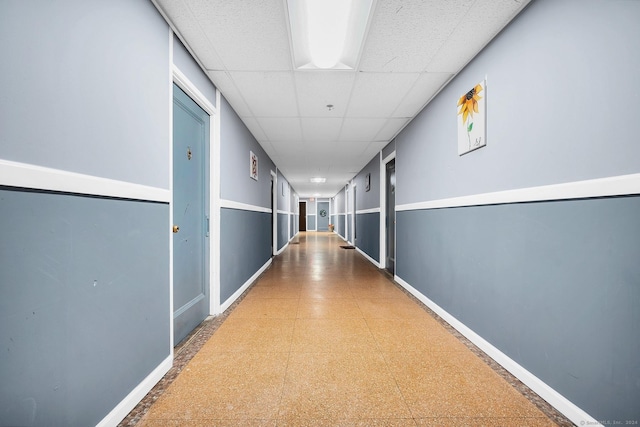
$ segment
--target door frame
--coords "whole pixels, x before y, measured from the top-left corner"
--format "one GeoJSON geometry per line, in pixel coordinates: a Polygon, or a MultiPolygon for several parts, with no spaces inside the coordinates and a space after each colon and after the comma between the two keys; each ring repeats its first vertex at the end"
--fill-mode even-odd
{"type": "MultiPolygon", "coordinates": [[[[182,90],[210,116],[210,128],[208,146],[209,157],[205,162],[205,168],[208,179],[208,206],[205,200],[205,211],[209,211],[209,232],[208,245],[205,243],[206,263],[205,269],[210,273],[205,278],[205,284],[209,292],[209,314],[214,315],[220,313],[220,212],[220,122],[219,111],[177,66],[171,63],[171,87],[175,84],[182,90]]],[[[171,320],[170,324],[171,350],[173,357],[173,313],[174,309],[173,294],[174,287],[173,278],[173,240],[171,228],[173,224],[173,201],[174,197],[173,180],[174,176],[173,165],[173,90],[170,90],[170,130],[169,134],[170,142],[169,162],[170,180],[170,223],[168,229],[170,240],[170,306],[171,320]]],[[[221,100],[220,91],[216,87],[216,105],[220,105],[221,100]]]]}
{"type": "Polygon", "coordinates": [[[272,232],[272,240],[273,244],[272,257],[278,255],[278,224],[278,215],[277,217],[278,209],[278,185],[277,172],[270,170],[271,179],[273,183],[272,202],[272,219],[273,223],[272,232]]]}
{"type": "Polygon", "coordinates": [[[379,263],[381,269],[386,269],[386,243],[387,238],[386,233],[386,214],[387,210],[386,179],[386,168],[388,163],[396,158],[396,150],[383,159],[382,156],[382,152],[380,152],[380,225],[379,223],[380,231],[380,236],[379,263]]]}

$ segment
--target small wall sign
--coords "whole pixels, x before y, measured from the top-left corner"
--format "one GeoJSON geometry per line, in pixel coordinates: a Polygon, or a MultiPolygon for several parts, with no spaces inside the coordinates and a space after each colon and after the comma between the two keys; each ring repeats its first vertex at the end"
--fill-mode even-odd
{"type": "Polygon", "coordinates": [[[250,153],[250,177],[255,180],[257,181],[258,179],[258,158],[251,150],[250,153]]]}
{"type": "Polygon", "coordinates": [[[486,145],[486,79],[477,84],[467,92],[460,97],[457,102],[457,107],[458,147],[458,154],[461,155],[482,147],[486,145]]]}

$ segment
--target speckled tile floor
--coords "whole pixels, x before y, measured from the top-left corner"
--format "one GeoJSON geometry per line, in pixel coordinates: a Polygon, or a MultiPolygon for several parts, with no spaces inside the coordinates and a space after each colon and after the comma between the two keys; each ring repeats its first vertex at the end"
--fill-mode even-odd
{"type": "Polygon", "coordinates": [[[574,425],[511,375],[355,251],[339,248],[343,241],[332,233],[300,233],[299,244],[289,246],[241,298],[224,315],[207,320],[175,349],[174,367],[120,425],[125,426],[521,426],[569,426],[574,425]]]}

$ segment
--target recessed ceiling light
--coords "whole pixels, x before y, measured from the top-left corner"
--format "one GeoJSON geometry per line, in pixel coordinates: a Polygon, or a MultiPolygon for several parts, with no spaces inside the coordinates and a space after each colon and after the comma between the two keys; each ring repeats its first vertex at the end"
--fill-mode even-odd
{"type": "Polygon", "coordinates": [[[287,0],[295,66],[300,69],[354,69],[359,58],[372,6],[374,0],[287,0]]]}
{"type": "Polygon", "coordinates": [[[315,177],[310,179],[310,182],[317,183],[322,183],[326,182],[326,178],[320,177],[315,177]]]}

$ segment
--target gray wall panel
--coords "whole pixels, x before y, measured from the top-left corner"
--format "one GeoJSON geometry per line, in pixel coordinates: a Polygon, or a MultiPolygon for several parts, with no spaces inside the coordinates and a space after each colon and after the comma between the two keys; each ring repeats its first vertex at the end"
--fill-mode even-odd
{"type": "Polygon", "coordinates": [[[379,262],[380,234],[380,213],[374,212],[375,213],[358,214],[356,215],[357,241],[357,247],[367,254],[373,259],[379,262]]]}
{"type": "Polygon", "coordinates": [[[380,162],[379,155],[376,155],[357,175],[354,179],[354,182],[357,187],[356,194],[356,210],[360,211],[360,210],[376,208],[380,207],[380,162]],[[367,174],[370,174],[370,190],[366,191],[365,181],[367,174]]]}
{"type": "Polygon", "coordinates": [[[221,262],[221,302],[223,303],[230,297],[271,258],[271,213],[257,212],[223,208],[221,212],[221,248],[220,252],[221,262]]]}
{"type": "Polygon", "coordinates": [[[278,250],[283,248],[288,242],[289,224],[289,219],[287,214],[278,213],[277,218],[278,223],[277,224],[277,230],[278,244],[277,246],[278,250]]]}
{"type": "Polygon", "coordinates": [[[315,231],[316,229],[316,215],[308,215],[307,218],[307,230],[311,231],[315,231]]]}
{"type": "Polygon", "coordinates": [[[344,238],[346,238],[345,231],[345,215],[339,215],[338,218],[338,234],[342,236],[344,238]]]}
{"type": "Polygon", "coordinates": [[[0,51],[2,80],[0,110],[0,158],[168,189],[169,185],[169,135],[167,125],[169,114],[169,74],[168,26],[150,1],[115,0],[106,2],[99,0],[71,0],[63,2],[9,0],[0,2],[0,51]]]}
{"type": "MultiPolygon", "coordinates": [[[[271,208],[271,171],[275,172],[276,168],[272,161],[243,123],[224,97],[221,97],[220,114],[220,146],[221,166],[221,198],[266,208],[271,208]],[[258,156],[258,182],[249,176],[249,168],[250,150],[258,156]]],[[[282,209],[279,204],[277,209],[282,209]]],[[[273,191],[279,191],[275,187],[273,191]]]]}
{"type": "Polygon", "coordinates": [[[347,239],[349,242],[353,242],[353,225],[352,227],[353,215],[351,214],[347,214],[346,219],[348,224],[348,234],[347,239]]]}
{"type": "Polygon", "coordinates": [[[0,346],[0,425],[49,425],[82,426],[96,425],[170,354],[169,269],[169,205],[35,192],[13,191],[0,188],[0,222],[12,225],[6,228],[0,241],[0,346]]]}
{"type": "Polygon", "coordinates": [[[216,106],[216,88],[188,51],[177,36],[174,35],[173,52],[173,62],[180,70],[200,91],[212,105],[216,106]]]}
{"type": "Polygon", "coordinates": [[[629,102],[629,88],[635,84],[640,63],[640,27],[637,23],[640,12],[640,1],[564,0],[535,0],[509,25],[397,136],[397,205],[474,194],[634,173],[639,173],[640,144],[636,143],[637,119],[640,115],[640,104],[629,102]],[[487,131],[487,146],[464,156],[457,155],[456,100],[487,75],[486,95],[488,116],[487,131]],[[589,97],[588,107],[581,112],[565,102],[586,89],[589,97]]]}
{"type": "Polygon", "coordinates": [[[640,221],[640,196],[632,197],[397,212],[397,275],[589,414],[599,420],[640,420],[640,358],[640,312],[637,307],[640,300],[640,221]]]}

